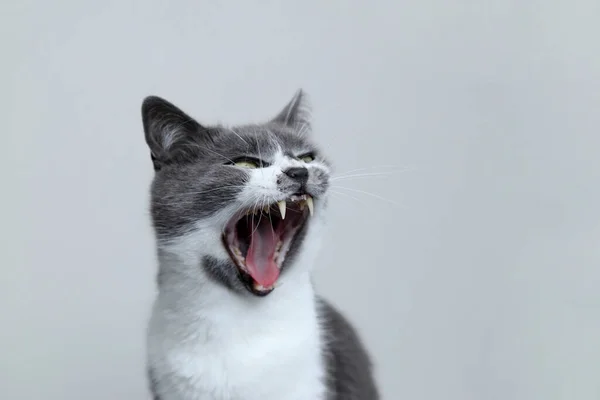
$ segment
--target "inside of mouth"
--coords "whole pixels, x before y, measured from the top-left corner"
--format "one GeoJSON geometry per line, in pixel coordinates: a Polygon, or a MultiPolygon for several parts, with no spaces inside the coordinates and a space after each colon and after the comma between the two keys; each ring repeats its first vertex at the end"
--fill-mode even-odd
{"type": "Polygon", "coordinates": [[[267,207],[267,209],[256,212],[252,211],[234,219],[228,228],[226,234],[226,242],[229,252],[239,269],[253,280],[255,289],[270,289],[278,279],[283,261],[293,239],[306,215],[306,211],[294,205],[289,206],[284,219],[276,206],[267,207]]]}
{"type": "Polygon", "coordinates": [[[277,262],[276,255],[277,250],[281,247],[282,241],[282,231],[284,226],[279,218],[273,218],[261,213],[257,215],[250,215],[244,218],[240,219],[236,225],[238,242],[240,250],[245,261],[245,266],[248,272],[256,282],[264,287],[269,287],[273,285],[279,276],[280,267],[277,262]]]}

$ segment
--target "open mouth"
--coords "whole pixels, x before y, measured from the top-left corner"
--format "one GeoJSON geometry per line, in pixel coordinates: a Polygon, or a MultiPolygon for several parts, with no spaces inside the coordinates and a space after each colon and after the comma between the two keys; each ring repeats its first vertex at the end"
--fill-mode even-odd
{"type": "Polygon", "coordinates": [[[223,242],[233,261],[237,267],[240,279],[249,291],[256,295],[263,296],[271,292],[274,288],[279,277],[284,260],[297,234],[308,218],[313,212],[313,198],[305,194],[300,195],[293,195],[287,199],[268,205],[261,209],[250,209],[242,210],[232,218],[226,227],[223,236],[223,242]]]}

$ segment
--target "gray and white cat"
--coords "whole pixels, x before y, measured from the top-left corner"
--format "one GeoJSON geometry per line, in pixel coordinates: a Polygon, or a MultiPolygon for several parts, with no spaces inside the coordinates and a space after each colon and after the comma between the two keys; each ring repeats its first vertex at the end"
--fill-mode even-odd
{"type": "Polygon", "coordinates": [[[315,294],[311,278],[323,229],[330,172],[330,165],[310,139],[311,127],[304,93],[299,90],[282,111],[269,122],[230,128],[222,126],[203,126],[170,103],[158,97],[147,97],[142,104],[143,125],[155,172],[151,190],[151,216],[156,236],[159,265],[158,292],[148,330],[148,372],[154,400],[378,400],[370,359],[354,329],[340,313],[315,294]]]}

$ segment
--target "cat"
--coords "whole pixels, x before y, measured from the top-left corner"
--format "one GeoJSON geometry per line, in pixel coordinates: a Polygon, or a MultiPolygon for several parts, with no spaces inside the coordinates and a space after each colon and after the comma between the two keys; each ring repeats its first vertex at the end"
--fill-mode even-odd
{"type": "Polygon", "coordinates": [[[150,208],[159,264],[157,279],[158,291],[148,326],[147,345],[148,376],[153,399],[161,400],[379,400],[370,357],[356,331],[340,312],[315,293],[311,277],[324,227],[331,165],[313,142],[310,115],[305,92],[299,90],[288,104],[272,119],[263,123],[232,127],[202,125],[171,103],[156,96],[145,97],[142,106],[142,123],[154,170],[150,208]]]}

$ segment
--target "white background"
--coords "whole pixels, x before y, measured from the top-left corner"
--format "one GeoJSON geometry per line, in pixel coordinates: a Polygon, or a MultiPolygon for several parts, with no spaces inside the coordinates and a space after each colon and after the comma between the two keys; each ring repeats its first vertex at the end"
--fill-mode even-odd
{"type": "Polygon", "coordinates": [[[330,226],[317,276],[319,291],[345,311],[361,333],[376,362],[383,399],[536,399],[596,400],[600,398],[600,6],[597,1],[430,1],[80,1],[12,0],[1,4],[0,123],[1,141],[0,399],[63,400],[147,399],[144,363],[145,326],[154,292],[155,258],[147,209],[148,187],[153,173],[140,122],[140,104],[146,94],[162,95],[205,123],[261,121],[275,114],[300,86],[308,91],[314,107],[315,133],[341,173],[360,168],[370,173],[411,168],[404,172],[341,181],[331,207],[330,226]]]}

